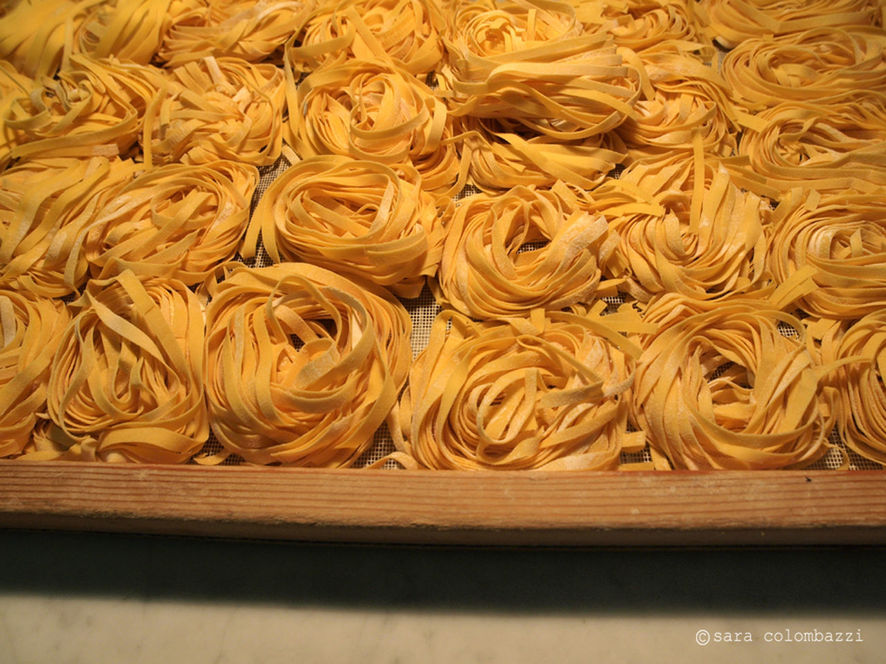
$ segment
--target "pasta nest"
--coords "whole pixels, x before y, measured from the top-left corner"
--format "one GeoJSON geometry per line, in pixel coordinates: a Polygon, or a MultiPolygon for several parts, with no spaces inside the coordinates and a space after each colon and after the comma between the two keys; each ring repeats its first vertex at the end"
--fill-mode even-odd
{"type": "Polygon", "coordinates": [[[408,467],[459,470],[494,470],[539,469],[550,470],[615,469],[621,452],[643,447],[642,434],[628,433],[628,405],[637,347],[601,316],[578,309],[572,312],[535,310],[531,317],[482,322],[473,321],[453,311],[443,311],[434,322],[428,346],[415,361],[400,406],[400,433],[394,437],[401,454],[396,459],[408,467]]]}
{"type": "Polygon", "coordinates": [[[381,162],[389,166],[411,164],[419,171],[425,188],[432,191],[449,190],[458,178],[461,166],[445,105],[428,87],[413,76],[382,61],[352,61],[318,70],[309,75],[295,88],[290,84],[288,95],[290,135],[288,139],[300,157],[333,154],[381,162]]]}
{"type": "Polygon", "coordinates": [[[209,431],[203,384],[204,350],[203,311],[195,295],[179,281],[154,279],[141,280],[127,270],[111,279],[89,281],[82,296],[71,305],[75,315],[65,330],[54,357],[47,394],[48,427],[35,433],[34,448],[27,458],[118,462],[181,463],[188,461],[207,442],[209,431]]]}
{"type": "Polygon", "coordinates": [[[769,235],[767,264],[775,280],[780,283],[789,279],[792,274],[808,265],[816,270],[813,276],[816,288],[798,300],[798,307],[815,316],[840,320],[853,320],[882,310],[886,297],[886,213],[881,192],[869,193],[848,190],[822,193],[813,192],[797,193],[780,204],[767,231],[769,235]]]}
{"type": "Polygon", "coordinates": [[[241,162],[218,161],[204,165],[167,164],[143,173],[129,183],[97,212],[97,218],[83,233],[83,249],[93,276],[103,278],[128,269],[140,276],[157,276],[177,279],[191,286],[204,281],[218,265],[234,257],[248,225],[251,199],[259,178],[258,168],[241,162]]]}
{"type": "Polygon", "coordinates": [[[447,225],[447,235],[438,276],[438,296],[453,308],[475,318],[494,318],[524,314],[535,308],[560,309],[573,304],[590,301],[595,295],[614,294],[613,284],[601,284],[601,267],[606,265],[618,243],[617,237],[610,233],[605,217],[586,213],[564,184],[558,183],[550,190],[538,190],[532,187],[516,187],[500,195],[478,194],[463,200],[447,225]]]}
{"type": "Polygon", "coordinates": [[[13,136],[16,144],[9,153],[11,158],[81,157],[125,155],[136,143],[142,128],[142,116],[147,105],[157,94],[160,74],[153,68],[109,59],[99,60],[84,55],[71,55],[69,67],[62,69],[54,79],[43,77],[32,90],[12,100],[6,108],[2,120],[7,132],[13,136]]]}
{"type": "MultiPolygon", "coordinates": [[[[299,31],[316,5],[315,0],[213,0],[207,4],[204,0],[195,9],[188,4],[188,11],[181,11],[170,23],[158,55],[170,66],[176,66],[210,56],[219,57],[234,57],[253,62],[260,62],[272,55],[288,40],[299,31]]],[[[173,5],[182,3],[178,0],[173,5]]]]}
{"type": "Polygon", "coordinates": [[[413,75],[427,74],[437,69],[444,53],[440,31],[443,27],[442,13],[436,2],[421,0],[347,0],[323,5],[313,12],[302,31],[294,35],[286,47],[285,56],[287,64],[295,71],[304,72],[352,60],[390,59],[396,67],[413,75]]]}
{"type": "Polygon", "coordinates": [[[627,170],[621,177],[599,192],[589,194],[601,202],[591,205],[608,218],[611,231],[618,240],[618,248],[614,260],[609,263],[611,276],[625,279],[624,289],[634,298],[645,302],[662,293],[677,293],[704,300],[751,289],[764,278],[766,242],[764,231],[766,205],[761,198],[738,187],[723,167],[695,175],[701,185],[698,193],[694,187],[677,188],[666,185],[667,179],[655,187],[655,169],[640,165],[627,170]],[[608,190],[623,190],[623,197],[607,196],[608,190]],[[625,203],[633,196],[636,204],[625,203]]]}
{"type": "Polygon", "coordinates": [[[470,180],[480,190],[492,193],[518,186],[552,186],[558,179],[579,187],[592,188],[602,183],[615,166],[625,159],[626,149],[615,132],[572,141],[563,141],[532,131],[517,121],[461,117],[463,159],[468,163],[470,180]]]}
{"type": "Polygon", "coordinates": [[[398,167],[398,172],[380,163],[327,154],[300,161],[281,174],[264,193],[254,213],[243,251],[244,258],[253,257],[259,231],[266,251],[275,262],[300,259],[345,275],[349,275],[385,286],[401,297],[418,297],[426,277],[436,273],[442,252],[444,230],[434,197],[422,189],[420,175],[411,167],[398,167]]]}
{"type": "Polygon", "coordinates": [[[773,39],[769,37],[748,39],[726,54],[722,63],[722,72],[736,103],[754,112],[785,102],[823,103],[852,91],[886,89],[886,33],[880,28],[833,28],[821,27],[773,39]]]}
{"type": "Polygon", "coordinates": [[[0,375],[0,457],[18,455],[30,443],[32,432],[39,416],[45,416],[46,394],[53,354],[70,317],[63,301],[0,288],[0,375]]]}
{"type": "Polygon", "coordinates": [[[405,381],[411,358],[410,344],[411,320],[402,305],[384,290],[363,282],[359,284],[319,267],[303,263],[286,263],[265,268],[237,268],[214,288],[207,312],[207,392],[212,428],[225,452],[199,460],[203,463],[218,463],[233,453],[254,464],[284,464],[317,467],[352,466],[372,443],[374,434],[390,412],[405,381]]]}
{"type": "Polygon", "coordinates": [[[87,276],[88,266],[80,237],[95,219],[99,210],[130,182],[137,171],[137,166],[131,161],[95,157],[90,159],[82,158],[57,158],[23,161],[0,174],[0,283],[2,287],[24,290],[47,297],[65,297],[81,287],[87,276]]]}
{"type": "MultiPolygon", "coordinates": [[[[603,15],[612,22],[605,26],[611,32],[616,43],[640,53],[658,50],[683,50],[689,48],[701,50],[709,55],[712,49],[703,47],[703,40],[699,34],[697,24],[684,1],[648,0],[628,0],[623,7],[613,4],[608,11],[604,10],[603,15]]],[[[578,5],[577,14],[581,20],[583,13],[583,6],[593,7],[595,3],[585,3],[575,0],[578,5]]]]}
{"type": "Polygon", "coordinates": [[[881,301],[880,306],[852,324],[840,335],[827,337],[822,343],[823,361],[838,363],[842,365],[830,377],[837,391],[839,407],[837,424],[841,439],[849,449],[866,458],[886,466],[886,359],[886,303],[881,301]]]}
{"type": "Polygon", "coordinates": [[[639,97],[642,73],[636,64],[626,62],[607,33],[584,31],[568,4],[543,6],[521,0],[460,3],[452,21],[445,42],[448,56],[447,65],[441,73],[443,88],[452,113],[457,116],[517,119],[534,131],[563,140],[576,140],[611,131],[633,113],[633,105],[639,97]]]}
{"type": "Polygon", "coordinates": [[[765,297],[735,297],[706,302],[667,294],[649,305],[643,320],[660,325],[659,330],[642,341],[643,352],[637,364],[632,411],[637,423],[644,432],[659,465],[681,469],[765,469],[806,466],[823,457],[831,447],[828,439],[834,424],[834,390],[821,384],[821,373],[804,343],[804,329],[800,320],[784,312],[765,297]]]}
{"type": "Polygon", "coordinates": [[[12,105],[16,103],[17,99],[27,96],[34,87],[34,81],[28,77],[21,74],[9,63],[5,61],[0,61],[0,169],[4,169],[12,158],[11,151],[18,141],[15,132],[5,126],[5,121],[9,116],[9,111],[12,105]]]}
{"type": "Polygon", "coordinates": [[[285,85],[283,71],[271,64],[252,64],[236,57],[207,57],[199,61],[191,62],[169,69],[159,93],[146,111],[142,141],[145,163],[151,165],[173,162],[203,164],[221,159],[245,162],[257,166],[271,165],[279,158],[282,148],[285,85]]]}
{"type": "Polygon", "coordinates": [[[856,92],[821,105],[787,101],[757,115],[761,127],[747,129],[743,134],[739,149],[739,158],[725,162],[734,173],[743,177],[742,184],[760,194],[780,201],[790,189],[800,186],[824,190],[836,190],[848,188],[869,189],[886,185],[886,152],[883,147],[886,136],[886,107],[875,93],[856,92]]]}
{"type": "Polygon", "coordinates": [[[875,0],[782,0],[778,2],[767,0],[714,0],[704,3],[690,3],[698,19],[703,25],[703,32],[727,49],[740,46],[744,41],[757,38],[763,33],[778,37],[821,27],[870,26],[883,24],[882,4],[875,0]]]}

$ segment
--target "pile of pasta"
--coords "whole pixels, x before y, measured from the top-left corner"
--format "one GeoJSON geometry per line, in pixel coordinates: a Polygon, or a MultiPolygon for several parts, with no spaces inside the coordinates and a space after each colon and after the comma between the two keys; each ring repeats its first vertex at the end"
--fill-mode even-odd
{"type": "Polygon", "coordinates": [[[768,469],[886,462],[886,6],[881,0],[218,0],[11,0],[0,11],[0,457],[108,462],[400,467],[457,470],[768,469]],[[417,347],[411,316],[431,297],[437,308],[425,348],[417,347]]]}

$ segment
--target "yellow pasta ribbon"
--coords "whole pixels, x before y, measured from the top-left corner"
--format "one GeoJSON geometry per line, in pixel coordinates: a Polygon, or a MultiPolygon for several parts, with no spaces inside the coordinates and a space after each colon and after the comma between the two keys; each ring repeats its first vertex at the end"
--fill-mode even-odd
{"type": "Polygon", "coordinates": [[[816,270],[813,278],[817,287],[797,303],[807,313],[830,319],[853,320],[881,311],[886,301],[886,208],[883,201],[883,191],[868,193],[848,190],[820,193],[816,192],[796,191],[779,205],[767,230],[769,234],[767,264],[775,280],[780,283],[802,268],[810,266],[816,270]]]}
{"type": "Polygon", "coordinates": [[[4,169],[7,165],[11,158],[11,152],[17,141],[16,133],[5,125],[5,120],[8,116],[9,109],[14,104],[16,99],[27,96],[34,87],[34,83],[32,79],[19,73],[9,62],[0,61],[0,169],[4,169]]]}
{"type": "Polygon", "coordinates": [[[266,251],[275,262],[300,259],[345,275],[350,275],[388,287],[400,297],[418,297],[426,277],[436,273],[442,252],[444,229],[433,196],[422,189],[420,175],[411,167],[399,167],[397,172],[380,163],[334,155],[313,157],[296,163],[276,179],[263,195],[253,215],[242,253],[247,260],[254,255],[259,231],[266,251]]]}
{"type": "Polygon", "coordinates": [[[442,311],[432,326],[429,344],[413,364],[408,385],[400,404],[401,429],[393,435],[400,454],[393,457],[407,467],[470,470],[542,469],[547,470],[592,470],[617,468],[621,451],[640,451],[644,445],[643,433],[628,433],[628,406],[635,359],[640,350],[602,316],[581,310],[565,312],[535,310],[530,317],[476,323],[454,311],[442,311]]]}
{"type": "Polygon", "coordinates": [[[525,314],[536,308],[559,309],[607,294],[614,294],[617,281],[601,284],[601,270],[614,252],[618,239],[610,233],[605,217],[585,213],[561,182],[550,190],[539,190],[532,187],[516,187],[500,195],[477,194],[461,202],[447,226],[447,237],[438,276],[438,297],[448,305],[474,318],[495,318],[525,314]]]}
{"type": "Polygon", "coordinates": [[[372,443],[374,433],[388,416],[405,381],[411,357],[410,345],[411,321],[404,307],[383,289],[352,281],[319,267],[303,263],[283,263],[268,268],[237,268],[212,289],[212,298],[207,311],[207,394],[213,430],[226,451],[197,461],[212,465],[235,453],[251,463],[328,467],[351,466],[372,443]]]}
{"type": "Polygon", "coordinates": [[[878,307],[851,325],[840,335],[826,337],[822,343],[822,353],[824,361],[845,362],[832,376],[833,384],[837,390],[839,407],[837,424],[841,439],[848,448],[865,458],[886,465],[886,356],[886,301],[881,300],[878,307]]]}
{"type": "Polygon", "coordinates": [[[878,0],[782,0],[775,2],[768,0],[709,0],[702,3],[690,3],[706,34],[725,48],[739,47],[744,41],[759,38],[761,34],[780,36],[821,27],[866,26],[884,25],[886,10],[878,0]]]}
{"type": "Polygon", "coordinates": [[[759,111],[784,102],[803,102],[820,104],[854,91],[880,91],[881,97],[886,88],[886,32],[879,28],[818,28],[776,38],[760,37],[746,40],[724,56],[722,64],[723,75],[729,86],[735,103],[753,111],[759,111]]]}
{"type": "Polygon", "coordinates": [[[21,162],[0,174],[0,285],[49,297],[62,297],[72,293],[83,284],[87,276],[87,260],[78,239],[95,219],[102,207],[130,182],[139,169],[133,162],[96,157],[91,159],[59,158],[21,162]]]}
{"type": "Polygon", "coordinates": [[[98,212],[97,218],[81,235],[83,250],[94,277],[107,278],[120,271],[129,270],[140,276],[155,276],[176,279],[190,285],[205,281],[218,265],[233,258],[237,251],[247,227],[251,200],[260,177],[256,167],[238,162],[219,161],[203,165],[168,164],[144,173],[127,185],[98,212]]]}
{"type": "Polygon", "coordinates": [[[53,360],[47,395],[47,408],[50,424],[34,440],[34,446],[23,458],[42,460],[70,460],[149,463],[180,463],[188,461],[207,442],[209,431],[203,384],[203,313],[195,295],[179,281],[154,279],[140,280],[128,270],[109,280],[90,280],[82,297],[71,305],[75,315],[63,335],[53,360]]]}
{"type": "Polygon", "coordinates": [[[389,59],[397,67],[413,75],[425,75],[437,69],[444,52],[440,32],[443,28],[442,12],[437,0],[344,0],[323,3],[313,12],[301,33],[294,35],[286,47],[285,59],[295,72],[304,72],[352,60],[389,59]]]}
{"type": "Polygon", "coordinates": [[[65,306],[61,301],[0,288],[0,458],[20,454],[29,442],[38,417],[45,415],[46,391],[53,354],[70,317],[65,306]]]}
{"type": "Polygon", "coordinates": [[[210,56],[220,57],[227,56],[254,62],[264,61],[275,53],[292,35],[297,34],[315,6],[315,0],[203,0],[198,6],[185,12],[180,10],[169,27],[158,56],[170,66],[176,66],[210,56]]]}
{"type": "Polygon", "coordinates": [[[252,64],[238,58],[226,57],[206,57],[199,61],[191,62],[170,69],[158,95],[146,110],[141,140],[145,163],[150,165],[173,162],[200,164],[221,160],[241,161],[257,166],[271,165],[281,156],[285,89],[283,71],[271,64],[252,64]]]}
{"type": "MultiPolygon", "coordinates": [[[[834,390],[822,384],[821,375],[803,341],[804,329],[800,320],[779,309],[788,300],[778,291],[767,298],[759,296],[735,297],[706,302],[675,295],[662,296],[645,311],[645,322],[660,324],[660,330],[643,341],[644,351],[637,364],[632,413],[646,435],[660,467],[684,469],[769,469],[807,466],[826,454],[832,445],[827,441],[834,424],[834,390]],[[782,335],[781,328],[797,331],[797,339],[782,335]]],[[[809,288],[807,274],[803,280],[801,291],[809,288]]]]}

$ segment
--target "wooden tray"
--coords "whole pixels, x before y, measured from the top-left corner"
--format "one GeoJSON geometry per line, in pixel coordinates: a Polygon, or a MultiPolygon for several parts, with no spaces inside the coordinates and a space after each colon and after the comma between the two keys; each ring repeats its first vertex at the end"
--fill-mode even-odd
{"type": "Polygon", "coordinates": [[[543,472],[463,472],[384,470],[328,470],[243,467],[155,466],[112,466],[107,464],[0,461],[0,526],[329,541],[517,545],[687,545],[886,544],[886,471],[801,471],[543,472]]]}

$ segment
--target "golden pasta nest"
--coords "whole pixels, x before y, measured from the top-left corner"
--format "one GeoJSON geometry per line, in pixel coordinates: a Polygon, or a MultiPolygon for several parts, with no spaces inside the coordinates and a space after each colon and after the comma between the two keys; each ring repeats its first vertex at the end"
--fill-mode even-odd
{"type": "Polygon", "coordinates": [[[621,452],[643,447],[642,434],[628,433],[628,408],[635,356],[640,350],[603,317],[583,310],[569,312],[537,310],[529,317],[477,323],[453,311],[443,311],[433,323],[428,346],[415,361],[400,406],[400,428],[394,437],[400,453],[394,457],[407,467],[455,470],[576,469],[615,469],[621,452]]]}
{"type": "Polygon", "coordinates": [[[239,161],[258,166],[272,165],[281,155],[285,88],[283,71],[271,64],[253,64],[234,57],[207,57],[199,61],[190,62],[169,69],[159,93],[145,112],[142,146],[147,164],[177,162],[201,164],[221,159],[239,161]]]}
{"type": "Polygon", "coordinates": [[[425,188],[434,191],[451,189],[459,176],[461,166],[446,108],[429,87],[413,76],[385,62],[366,60],[334,65],[314,71],[295,88],[290,85],[288,102],[290,135],[287,139],[301,157],[334,154],[376,161],[389,165],[412,164],[421,174],[425,188]]]}
{"type": "Polygon", "coordinates": [[[477,194],[463,200],[447,225],[447,236],[438,275],[437,297],[457,310],[476,318],[495,318],[525,314],[534,308],[558,309],[574,304],[589,301],[596,296],[615,293],[614,283],[601,283],[601,271],[615,250],[619,239],[610,232],[604,216],[587,213],[567,187],[560,182],[548,191],[529,187],[516,187],[500,195],[477,194]]]}
{"type": "Polygon", "coordinates": [[[506,119],[476,118],[468,117],[461,118],[463,159],[469,166],[470,182],[483,191],[496,192],[516,186],[552,186],[558,179],[579,187],[592,188],[602,183],[615,166],[625,160],[626,148],[615,131],[572,141],[563,141],[531,130],[517,121],[506,119]]]}
{"type": "Polygon", "coordinates": [[[48,427],[35,434],[33,447],[26,456],[35,459],[97,460],[114,462],[179,463],[188,461],[207,441],[209,430],[203,383],[203,313],[195,295],[179,281],[154,279],[140,280],[128,270],[109,280],[90,280],[81,298],[71,305],[75,316],[64,332],[53,360],[47,395],[48,427]]]}
{"type": "Polygon", "coordinates": [[[9,117],[9,112],[12,106],[17,103],[16,100],[28,95],[35,85],[32,79],[18,72],[9,62],[0,60],[0,169],[5,168],[12,157],[12,150],[17,142],[16,133],[10,128],[6,126],[6,121],[9,117]]]}
{"type": "Polygon", "coordinates": [[[89,9],[83,19],[74,27],[73,52],[87,53],[100,58],[114,56],[119,60],[149,65],[157,54],[170,27],[184,15],[197,11],[204,4],[199,0],[111,0],[103,3],[88,3],[89,9]]]}
{"type": "Polygon", "coordinates": [[[26,292],[0,289],[0,457],[17,455],[29,444],[38,415],[45,415],[46,391],[53,354],[70,317],[63,301],[32,295],[26,292]]]}
{"type": "Polygon", "coordinates": [[[723,75],[736,103],[756,112],[787,101],[821,103],[849,92],[860,90],[884,90],[886,85],[886,35],[880,28],[833,28],[821,27],[777,38],[761,37],[746,40],[724,56],[722,64],[723,75]]]}
{"type": "Polygon", "coordinates": [[[535,131],[563,140],[581,139],[612,130],[632,114],[632,108],[639,96],[642,73],[635,63],[626,62],[607,33],[585,31],[568,5],[557,3],[543,6],[521,0],[488,1],[459,3],[446,38],[447,66],[442,69],[443,89],[452,113],[459,116],[518,119],[535,131]]]}
{"type": "Polygon", "coordinates": [[[121,62],[114,59],[96,59],[83,55],[72,55],[68,67],[63,68],[55,78],[44,77],[37,82],[36,88],[16,98],[7,106],[3,119],[6,131],[15,138],[16,145],[10,152],[11,158],[80,157],[125,155],[136,143],[142,128],[142,115],[149,102],[156,96],[159,79],[158,70],[151,67],[121,62]]]}
{"type": "Polygon", "coordinates": [[[618,239],[618,248],[614,260],[609,263],[611,275],[626,280],[623,289],[642,302],[662,293],[680,293],[697,299],[711,299],[730,293],[747,291],[761,282],[765,275],[766,238],[763,232],[767,206],[761,198],[738,187],[722,167],[695,176],[700,183],[700,192],[693,185],[683,189],[674,188],[652,168],[640,164],[625,172],[620,179],[610,184],[609,188],[624,191],[624,197],[635,195],[638,203],[627,207],[620,196],[607,204],[606,190],[590,193],[600,201],[593,206],[607,216],[611,230],[618,239]]]}
{"type": "Polygon", "coordinates": [[[828,439],[834,424],[834,390],[822,384],[821,375],[804,342],[802,321],[781,311],[781,303],[761,294],[747,297],[739,296],[707,302],[676,295],[665,295],[649,305],[643,320],[660,325],[659,330],[643,339],[643,352],[637,364],[633,394],[633,414],[639,427],[645,432],[657,466],[681,469],[766,469],[808,466],[825,455],[832,447],[828,439]]]}
{"type": "Polygon", "coordinates": [[[716,69],[687,54],[664,52],[653,52],[643,55],[643,64],[654,93],[651,97],[639,100],[635,106],[635,117],[627,120],[616,131],[621,135],[628,147],[628,155],[631,160],[642,160],[654,155],[695,149],[697,140],[706,154],[730,157],[736,149],[739,125],[724,81],[716,69]]]}
{"type": "Polygon", "coordinates": [[[782,0],[776,3],[769,0],[712,0],[702,3],[690,3],[706,34],[725,48],[732,48],[740,45],[746,40],[757,39],[762,33],[778,37],[820,27],[865,26],[883,25],[883,7],[879,0],[782,0]]]}
{"type": "Polygon", "coordinates": [[[33,292],[48,297],[62,297],[72,293],[83,284],[87,276],[87,263],[80,237],[95,219],[99,209],[129,182],[137,171],[137,166],[131,161],[99,157],[89,158],[72,158],[68,157],[23,161],[0,174],[0,286],[33,292]]]}
{"type": "Polygon", "coordinates": [[[312,13],[303,30],[292,38],[286,47],[286,61],[293,71],[304,72],[350,60],[385,59],[390,58],[396,66],[413,75],[427,74],[435,70],[443,57],[444,49],[440,34],[443,24],[441,9],[435,1],[417,0],[349,0],[322,4],[312,13]]]}
{"type": "Polygon", "coordinates": [[[219,57],[226,56],[239,58],[252,62],[259,62],[274,54],[288,40],[300,30],[315,6],[314,0],[218,0],[200,2],[196,8],[192,7],[193,0],[176,0],[172,5],[178,7],[159,50],[159,57],[172,67],[211,56],[219,57]]]}
{"type": "MultiPolygon", "coordinates": [[[[601,13],[612,22],[606,26],[612,34],[616,43],[640,53],[661,49],[686,51],[690,49],[703,51],[707,56],[711,56],[711,49],[703,44],[703,39],[699,32],[697,23],[684,0],[628,0],[620,5],[613,2],[601,13]]],[[[573,0],[578,4],[577,13],[581,18],[583,5],[605,4],[610,3],[585,3],[580,0],[573,0]]]]}
{"type": "Polygon", "coordinates": [[[837,424],[841,439],[849,449],[867,459],[886,466],[886,368],[886,301],[881,300],[878,308],[850,325],[840,334],[826,337],[822,343],[823,361],[835,363],[839,367],[828,376],[837,391],[839,404],[837,424]]]}
{"type": "Polygon", "coordinates": [[[247,227],[251,200],[259,178],[258,168],[240,162],[218,161],[203,165],[167,164],[145,172],[128,184],[98,211],[96,220],[84,231],[83,248],[93,276],[105,278],[127,268],[140,276],[157,276],[177,279],[191,286],[204,281],[219,264],[234,258],[247,227]]]}
{"type": "Polygon", "coordinates": [[[207,312],[207,394],[213,429],[225,452],[198,461],[215,464],[234,453],[255,464],[294,464],[313,467],[350,467],[371,444],[375,432],[389,414],[404,383],[411,358],[410,343],[411,321],[404,307],[386,291],[366,283],[359,284],[316,266],[304,263],[283,263],[268,268],[237,268],[214,288],[207,312]]]}
{"type": "Polygon", "coordinates": [[[794,187],[808,187],[824,191],[849,188],[868,189],[886,186],[886,152],[883,148],[886,137],[886,109],[882,95],[860,91],[848,94],[824,104],[785,102],[758,114],[759,125],[749,128],[742,134],[738,158],[725,161],[736,176],[740,176],[742,185],[762,195],[779,200],[794,187]]]}
{"type": "Polygon", "coordinates": [[[784,282],[800,269],[808,266],[815,269],[814,279],[816,288],[798,300],[798,306],[812,315],[837,320],[850,320],[881,311],[886,301],[886,207],[883,200],[883,191],[865,192],[848,190],[820,193],[815,191],[797,192],[780,204],[767,231],[768,237],[768,267],[777,283],[784,282]]]}
{"type": "Polygon", "coordinates": [[[426,278],[436,273],[442,252],[444,230],[434,197],[422,189],[420,175],[411,167],[399,167],[396,171],[380,163],[336,155],[323,155],[300,161],[279,176],[265,192],[253,215],[243,252],[245,259],[253,257],[259,231],[265,248],[272,260],[304,260],[344,275],[350,275],[388,287],[400,297],[418,297],[426,278]]]}

